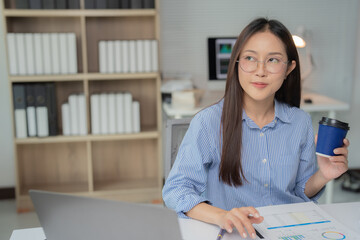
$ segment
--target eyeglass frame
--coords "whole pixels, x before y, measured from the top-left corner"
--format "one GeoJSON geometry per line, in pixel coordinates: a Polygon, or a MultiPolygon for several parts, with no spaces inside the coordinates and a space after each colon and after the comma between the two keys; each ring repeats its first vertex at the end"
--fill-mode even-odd
{"type": "MultiPolygon", "coordinates": [[[[264,68],[265,68],[267,72],[274,74],[276,74],[280,72],[281,70],[277,72],[274,73],[269,71],[268,70],[266,67],[266,60],[260,61],[259,60],[253,61],[257,63],[256,68],[254,70],[249,72],[250,71],[246,71],[241,67],[240,60],[241,59],[237,60],[236,59],[236,63],[239,63],[239,65],[242,70],[247,73],[252,73],[256,71],[259,65],[258,64],[260,62],[264,64],[264,68]]],[[[287,65],[291,62],[289,60],[287,61],[278,60],[282,63],[286,65],[287,65]]]]}

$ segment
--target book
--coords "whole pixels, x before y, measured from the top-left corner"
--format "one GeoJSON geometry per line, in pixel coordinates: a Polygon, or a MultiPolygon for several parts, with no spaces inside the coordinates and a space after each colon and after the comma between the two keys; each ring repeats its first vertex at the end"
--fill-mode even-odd
{"type": "Polygon", "coordinates": [[[106,9],[107,7],[107,1],[105,0],[95,0],[96,2],[96,8],[99,9],[106,9]]]}
{"type": "Polygon", "coordinates": [[[50,34],[48,33],[43,33],[42,36],[42,45],[43,49],[42,54],[43,52],[43,58],[44,74],[48,75],[52,74],[52,66],[51,59],[52,61],[51,54],[51,43],[50,34]]]}
{"type": "Polygon", "coordinates": [[[26,112],[25,91],[25,85],[23,84],[13,84],[13,98],[14,110],[15,130],[15,134],[16,138],[27,138],[27,127],[26,112]]]}
{"type": "Polygon", "coordinates": [[[55,9],[55,0],[42,0],[42,5],[43,9],[55,9]]]}
{"type": "Polygon", "coordinates": [[[16,54],[17,52],[18,68],[18,75],[25,75],[27,74],[26,67],[26,59],[25,40],[25,35],[22,33],[17,33],[16,36],[16,45],[17,49],[16,54]]]}
{"type": "Polygon", "coordinates": [[[107,93],[108,100],[107,98],[108,104],[108,118],[109,122],[108,133],[111,134],[116,134],[117,131],[116,126],[117,119],[116,118],[116,97],[115,93],[109,93],[108,95],[107,93]]]}
{"type": "Polygon", "coordinates": [[[96,8],[95,5],[95,0],[85,0],[85,9],[95,9],[96,8]]]}
{"type": "Polygon", "coordinates": [[[131,8],[130,7],[130,0],[119,0],[120,2],[120,8],[125,9],[131,8]]]}
{"type": "Polygon", "coordinates": [[[68,66],[68,47],[67,34],[65,33],[60,33],[58,34],[59,38],[59,42],[60,68],[60,73],[63,74],[68,74],[69,71],[68,66]]]}
{"type": "Polygon", "coordinates": [[[55,0],[56,2],[56,9],[67,9],[67,1],[65,0],[55,0]]]}
{"type": "Polygon", "coordinates": [[[158,44],[157,40],[152,40],[151,43],[151,71],[153,72],[157,72],[158,70],[158,44]]]}
{"type": "Polygon", "coordinates": [[[44,137],[49,136],[49,132],[48,113],[47,102],[46,95],[46,91],[45,84],[41,83],[37,83],[36,85],[35,83],[35,97],[36,115],[37,127],[36,125],[37,131],[37,136],[40,137],[44,137]]]}
{"type": "Polygon", "coordinates": [[[18,68],[16,48],[16,42],[15,38],[16,34],[14,33],[7,33],[7,41],[8,57],[9,71],[10,75],[17,75],[18,73],[17,67],[18,68]]]}
{"type": "Polygon", "coordinates": [[[79,112],[78,99],[76,94],[71,94],[68,98],[69,105],[70,111],[70,129],[71,135],[79,135],[79,112]]]}
{"type": "Polygon", "coordinates": [[[125,132],[125,124],[124,107],[124,94],[122,93],[116,93],[116,127],[117,131],[115,131],[119,134],[121,134],[125,132]]]}
{"type": "Polygon", "coordinates": [[[91,133],[94,134],[100,134],[100,95],[98,94],[92,94],[90,98],[91,116],[91,133]]]}
{"type": "Polygon", "coordinates": [[[30,9],[42,9],[42,1],[40,0],[29,0],[29,5],[30,9]]]}
{"type": "Polygon", "coordinates": [[[132,97],[131,93],[124,93],[124,109],[125,127],[125,133],[132,133],[133,131],[133,121],[132,108],[133,108],[132,103],[132,97]]]}
{"type": "Polygon", "coordinates": [[[37,133],[36,122],[36,114],[35,95],[35,85],[33,84],[26,84],[25,86],[26,108],[27,124],[28,136],[31,137],[36,137],[37,133]]]}
{"type": "Polygon", "coordinates": [[[86,109],[86,99],[84,94],[79,94],[78,96],[77,94],[78,108],[78,116],[79,116],[78,120],[79,132],[80,135],[86,135],[87,133],[87,126],[86,109]]]}
{"type": "Polygon", "coordinates": [[[136,40],[136,50],[137,58],[136,56],[137,66],[137,72],[144,72],[144,53],[143,40],[136,40]]]}
{"type": "Polygon", "coordinates": [[[107,7],[110,9],[119,9],[120,5],[120,0],[107,0],[107,7]]]}
{"type": "Polygon", "coordinates": [[[26,63],[26,69],[27,75],[34,75],[35,73],[35,64],[34,49],[33,34],[31,33],[26,33],[25,35],[25,39],[26,63]]]}
{"type": "Polygon", "coordinates": [[[121,41],[122,49],[121,47],[122,55],[122,65],[123,73],[128,73],[130,71],[129,64],[129,41],[125,40],[123,41],[121,41]]]}
{"type": "Polygon", "coordinates": [[[59,42],[59,34],[57,33],[52,33],[50,34],[51,48],[51,56],[52,70],[52,74],[60,74],[60,61],[59,42]]]}
{"type": "Polygon", "coordinates": [[[43,58],[42,38],[42,34],[38,33],[34,33],[33,35],[34,39],[34,44],[35,62],[35,73],[36,75],[40,75],[44,73],[43,58]]]}
{"type": "Polygon", "coordinates": [[[15,0],[15,3],[16,9],[27,9],[29,8],[29,4],[28,0],[15,0]]]}
{"type": "Polygon", "coordinates": [[[114,73],[115,64],[114,47],[114,42],[112,41],[106,41],[106,56],[107,62],[106,60],[107,66],[107,73],[114,73]]]}
{"type": "Polygon", "coordinates": [[[129,62],[130,64],[129,69],[131,73],[133,73],[137,72],[137,63],[136,42],[135,40],[131,40],[130,42],[129,40],[129,62]]]}
{"type": "Polygon", "coordinates": [[[144,40],[144,72],[151,72],[151,40],[144,40]]]}
{"type": "Polygon", "coordinates": [[[130,5],[132,9],[141,9],[142,7],[142,0],[130,0],[130,5]]]}
{"type": "Polygon", "coordinates": [[[138,101],[133,101],[132,104],[132,114],[133,128],[133,132],[135,133],[139,133],[140,131],[140,105],[138,101]]]}
{"type": "Polygon", "coordinates": [[[105,93],[101,93],[100,96],[100,133],[103,134],[108,134],[109,132],[108,128],[109,124],[108,115],[108,101],[107,94],[105,93]]]}
{"type": "Polygon", "coordinates": [[[67,0],[67,3],[68,9],[80,9],[80,0],[67,0]]]}
{"type": "Polygon", "coordinates": [[[155,0],[143,0],[143,8],[155,8],[155,0]]]}
{"type": "Polygon", "coordinates": [[[68,73],[72,74],[76,74],[78,72],[77,59],[77,50],[76,41],[76,37],[75,33],[67,33],[67,43],[68,55],[67,53],[68,61],[68,73]]]}
{"type": "Polygon", "coordinates": [[[98,49],[99,53],[99,59],[98,57],[99,65],[99,72],[102,73],[107,73],[107,45],[106,41],[99,41],[98,45],[99,45],[98,49]]]}
{"type": "Polygon", "coordinates": [[[122,68],[122,53],[121,42],[122,41],[118,40],[114,42],[114,47],[115,61],[114,63],[115,67],[114,71],[117,73],[121,73],[123,71],[122,68]]]}
{"type": "Polygon", "coordinates": [[[71,128],[70,123],[71,125],[70,112],[70,108],[69,103],[65,102],[67,103],[63,103],[61,107],[62,123],[62,129],[63,135],[67,136],[71,135],[71,128]]]}
{"type": "Polygon", "coordinates": [[[57,101],[55,85],[54,83],[45,83],[46,97],[46,104],[48,111],[48,116],[49,132],[49,136],[54,136],[58,135],[58,131],[57,114],[57,101]]]}

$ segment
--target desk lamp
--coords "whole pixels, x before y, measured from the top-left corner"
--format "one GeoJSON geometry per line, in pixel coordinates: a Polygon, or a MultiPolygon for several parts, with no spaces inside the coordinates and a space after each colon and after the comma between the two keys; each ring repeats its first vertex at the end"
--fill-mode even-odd
{"type": "Polygon", "coordinates": [[[297,28],[296,34],[292,35],[294,43],[298,50],[300,62],[301,64],[301,78],[303,82],[307,78],[308,78],[312,71],[314,66],[314,64],[311,52],[309,41],[310,35],[310,31],[306,30],[303,26],[301,26],[297,28]]]}

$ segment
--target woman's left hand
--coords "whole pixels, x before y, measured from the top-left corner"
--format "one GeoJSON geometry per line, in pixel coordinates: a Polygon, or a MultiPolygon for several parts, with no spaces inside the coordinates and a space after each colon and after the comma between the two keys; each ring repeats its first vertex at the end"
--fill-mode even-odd
{"type": "MultiPolygon", "coordinates": [[[[339,177],[348,170],[348,148],[350,144],[348,139],[345,138],[343,141],[344,145],[342,147],[334,149],[334,153],[338,155],[339,156],[332,156],[329,158],[321,156],[317,156],[318,166],[319,164],[319,170],[325,178],[329,181],[338,177],[339,177]]],[[[315,145],[317,142],[317,136],[316,134],[315,141],[315,145]]]]}

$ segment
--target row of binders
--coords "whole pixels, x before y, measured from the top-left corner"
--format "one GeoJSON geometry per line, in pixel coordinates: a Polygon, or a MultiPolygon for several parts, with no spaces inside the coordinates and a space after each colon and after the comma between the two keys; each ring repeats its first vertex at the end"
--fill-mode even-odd
{"type": "MultiPolygon", "coordinates": [[[[85,9],[114,9],[143,8],[154,8],[154,0],[85,0],[85,9]]],[[[79,0],[16,0],[15,3],[17,9],[80,9],[80,4],[79,0]]]]}
{"type": "Polygon", "coordinates": [[[99,41],[99,73],[130,73],[153,72],[158,72],[158,44],[157,40],[118,40],[114,41],[99,41]]]}
{"type": "Polygon", "coordinates": [[[65,74],[75,74],[78,72],[77,63],[77,56],[76,37],[75,33],[8,33],[7,37],[9,68],[10,75],[42,75],[65,74]]]}
{"type": "Polygon", "coordinates": [[[132,94],[127,92],[123,93],[119,92],[117,93],[108,93],[92,94],[90,98],[91,112],[91,130],[92,134],[115,134],[132,133],[136,133],[140,132],[140,105],[138,101],[133,101],[132,94]]]}
{"type": "Polygon", "coordinates": [[[80,4],[79,0],[16,0],[15,3],[17,9],[78,9],[80,8],[80,4]]]}
{"type": "Polygon", "coordinates": [[[55,86],[54,83],[31,83],[27,84],[17,83],[13,85],[14,116],[16,137],[18,138],[54,136],[58,134],[57,125],[57,110],[55,86]]]}
{"type": "Polygon", "coordinates": [[[63,135],[67,136],[70,135],[87,135],[87,128],[86,105],[86,99],[84,93],[78,94],[72,94],[68,97],[68,101],[62,104],[61,108],[62,120],[62,125],[63,135]]]}
{"type": "Polygon", "coordinates": [[[133,9],[150,8],[154,8],[155,6],[154,1],[156,0],[85,0],[85,8],[88,9],[133,9]]]}

